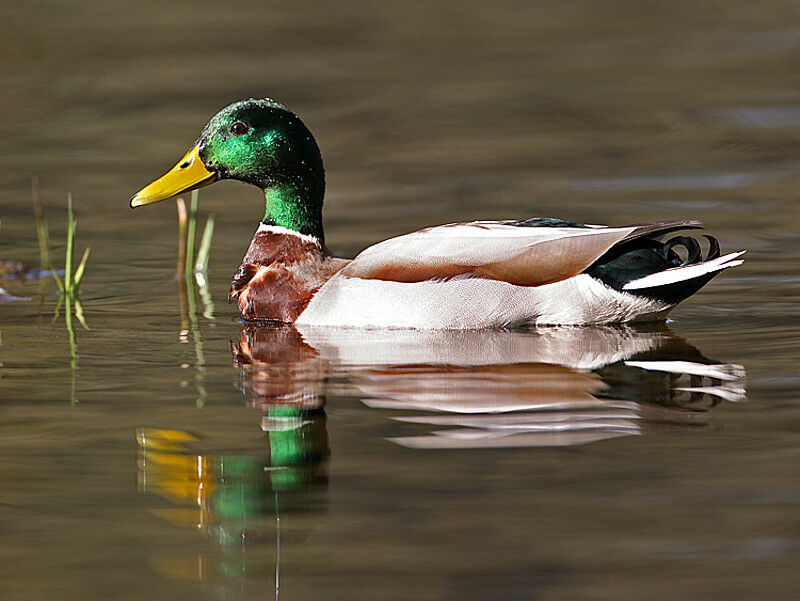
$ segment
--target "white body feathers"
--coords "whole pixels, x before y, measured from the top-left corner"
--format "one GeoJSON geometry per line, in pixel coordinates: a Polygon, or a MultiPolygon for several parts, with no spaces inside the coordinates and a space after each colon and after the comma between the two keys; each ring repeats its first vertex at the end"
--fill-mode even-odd
{"type": "Polygon", "coordinates": [[[297,320],[298,324],[368,328],[469,329],[533,325],[581,325],[618,323],[662,319],[674,305],[634,291],[688,280],[740,264],[736,253],[691,265],[673,268],[629,282],[621,292],[582,272],[611,247],[635,234],[639,227],[521,227],[502,222],[475,222],[435,227],[387,240],[366,249],[321,287],[297,320]]]}
{"type": "Polygon", "coordinates": [[[517,286],[502,281],[463,277],[442,281],[407,283],[336,276],[321,288],[297,320],[298,324],[337,326],[437,329],[472,329],[526,325],[573,325],[618,323],[659,317],[669,306],[657,301],[614,290],[584,273],[563,281],[539,286],[517,286]]]}

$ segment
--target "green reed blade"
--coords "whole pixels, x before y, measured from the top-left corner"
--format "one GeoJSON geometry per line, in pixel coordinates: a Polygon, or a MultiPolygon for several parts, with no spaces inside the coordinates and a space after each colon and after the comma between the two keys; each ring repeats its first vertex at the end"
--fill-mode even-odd
{"type": "Polygon", "coordinates": [[[72,293],[73,289],[72,272],[72,263],[74,244],[74,237],[76,224],[72,208],[72,197],[71,192],[67,195],[68,213],[68,218],[65,263],[64,288],[67,293],[72,293]]]}
{"type": "Polygon", "coordinates": [[[64,285],[61,279],[58,275],[55,267],[49,259],[49,257],[45,266],[50,272],[60,291],[64,294],[65,290],[64,285]]]}
{"type": "Polygon", "coordinates": [[[63,294],[59,296],[54,312],[53,322],[55,322],[58,318],[60,314],[60,309],[64,301],[65,295],[66,294],[63,294]]]}
{"type": "Polygon", "coordinates": [[[196,230],[196,225],[199,195],[197,190],[193,190],[191,196],[189,215],[187,231],[186,261],[185,270],[185,275],[187,279],[191,277],[193,269],[194,253],[196,230]]]}
{"type": "Polygon", "coordinates": [[[178,216],[178,257],[176,273],[176,277],[180,279],[185,277],[186,269],[186,243],[188,219],[186,205],[183,197],[176,198],[176,205],[178,216]]]}
{"type": "Polygon", "coordinates": [[[198,291],[203,305],[203,317],[209,320],[215,320],[214,313],[215,307],[212,300],[208,285],[208,281],[204,273],[199,272],[195,274],[195,279],[198,287],[198,291]]]}
{"type": "Polygon", "coordinates": [[[91,249],[87,247],[84,252],[78,267],[74,274],[74,287],[76,291],[80,284],[83,277],[85,268],[91,249]]]}
{"type": "Polygon", "coordinates": [[[78,297],[76,296],[74,299],[74,309],[75,315],[82,327],[87,330],[91,330],[86,323],[82,306],[78,297]]]}
{"type": "Polygon", "coordinates": [[[210,248],[213,236],[214,228],[214,214],[208,216],[201,239],[201,243],[198,251],[197,260],[195,264],[195,272],[207,272],[210,252],[210,248]]]}

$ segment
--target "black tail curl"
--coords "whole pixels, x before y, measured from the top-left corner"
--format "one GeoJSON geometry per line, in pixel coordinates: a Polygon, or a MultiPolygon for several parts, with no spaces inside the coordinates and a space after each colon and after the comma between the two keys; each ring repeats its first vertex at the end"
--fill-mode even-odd
{"type": "Polygon", "coordinates": [[[699,241],[695,238],[687,236],[676,236],[663,243],[665,258],[670,255],[674,247],[681,246],[685,248],[687,252],[687,257],[681,262],[679,266],[686,266],[717,258],[720,256],[720,248],[718,240],[714,236],[704,235],[703,237],[707,239],[709,243],[709,248],[707,254],[704,259],[699,241]]]}
{"type": "MultiPolygon", "coordinates": [[[[610,249],[584,272],[601,281],[608,286],[621,292],[627,283],[668,269],[696,264],[720,257],[720,247],[717,239],[709,235],[702,236],[708,241],[708,249],[704,257],[700,241],[693,237],[680,235],[661,242],[657,236],[639,238],[618,244],[610,249]],[[675,248],[683,248],[686,252],[686,257],[682,258],[675,248]]],[[[711,273],[693,279],[657,287],[635,290],[629,292],[645,297],[662,301],[669,304],[675,304],[693,294],[712,278],[717,273],[711,273]]]]}

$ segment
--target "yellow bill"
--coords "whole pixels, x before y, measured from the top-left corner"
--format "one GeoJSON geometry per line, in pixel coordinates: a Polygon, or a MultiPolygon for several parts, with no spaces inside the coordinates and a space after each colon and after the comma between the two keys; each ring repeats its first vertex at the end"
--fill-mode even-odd
{"type": "Polygon", "coordinates": [[[132,197],[129,205],[133,208],[158,202],[169,198],[184,192],[190,191],[211,184],[217,179],[217,175],[206,168],[198,153],[198,145],[196,145],[167,173],[144,188],[132,197]]]}

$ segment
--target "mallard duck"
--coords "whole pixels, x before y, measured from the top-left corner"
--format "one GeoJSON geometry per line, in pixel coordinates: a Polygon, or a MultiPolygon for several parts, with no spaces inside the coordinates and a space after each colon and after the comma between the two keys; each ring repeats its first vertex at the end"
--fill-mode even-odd
{"type": "Polygon", "coordinates": [[[266,202],[265,215],[233,280],[228,300],[236,299],[243,317],[289,323],[357,327],[440,329],[471,329],[528,325],[603,324],[664,319],[670,310],[697,291],[723,269],[741,264],[740,252],[720,256],[718,241],[709,235],[705,255],[697,238],[667,234],[702,227],[698,220],[667,221],[611,227],[573,223],[551,218],[456,223],[431,227],[376,243],[350,260],[334,257],[325,246],[322,218],[325,183],[323,163],[317,142],[299,117],[283,105],[270,99],[248,99],[226,106],[208,122],[196,143],[170,171],[138,192],[130,201],[131,208],[154,203],[223,179],[236,179],[263,189],[266,202]],[[684,248],[685,259],[674,250],[684,248]]]}

